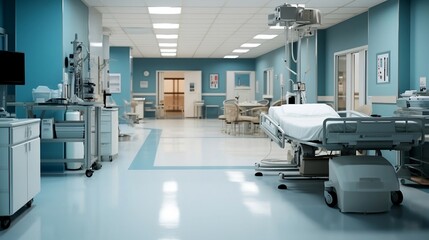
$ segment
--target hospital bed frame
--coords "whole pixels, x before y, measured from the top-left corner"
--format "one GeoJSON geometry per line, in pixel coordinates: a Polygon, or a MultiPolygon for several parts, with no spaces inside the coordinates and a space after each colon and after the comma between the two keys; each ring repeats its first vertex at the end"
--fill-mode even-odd
{"type": "MultiPolygon", "coordinates": [[[[381,157],[381,150],[395,150],[406,151],[424,142],[424,119],[419,118],[399,117],[350,117],[328,118],[323,121],[322,131],[323,135],[322,140],[314,141],[304,141],[287,135],[277,122],[272,119],[268,114],[261,114],[260,119],[261,128],[272,141],[278,144],[281,148],[285,148],[287,143],[292,145],[294,152],[294,159],[288,164],[280,166],[263,166],[256,164],[255,171],[279,171],[282,179],[294,177],[321,177],[316,175],[302,176],[302,174],[285,175],[283,172],[298,171],[301,166],[303,158],[316,158],[316,151],[319,149],[336,152],[338,154],[321,156],[322,157],[331,159],[340,156],[351,156],[356,155],[356,151],[367,150],[375,150],[377,156],[381,157]]],[[[337,195],[332,190],[333,186],[331,180],[325,183],[325,202],[331,207],[337,204],[336,196],[332,197],[330,194],[337,195]]],[[[396,197],[394,202],[392,194],[392,201],[394,204],[402,202],[402,194],[399,190],[399,184],[392,193],[396,193],[401,196],[396,197]]],[[[277,187],[282,190],[287,188],[286,184],[282,184],[277,187]]],[[[255,176],[262,176],[262,173],[256,172],[255,176]]],[[[332,170],[330,161],[329,169],[332,170]]]]}

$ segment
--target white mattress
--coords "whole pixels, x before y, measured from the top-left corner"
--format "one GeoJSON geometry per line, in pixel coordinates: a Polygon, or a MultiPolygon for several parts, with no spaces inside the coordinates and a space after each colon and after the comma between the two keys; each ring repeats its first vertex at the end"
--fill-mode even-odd
{"type": "Polygon", "coordinates": [[[331,107],[325,104],[288,104],[286,105],[270,107],[269,110],[269,116],[278,123],[288,136],[304,141],[321,141],[323,137],[323,121],[327,118],[338,118],[340,117],[336,111],[331,107]]]}

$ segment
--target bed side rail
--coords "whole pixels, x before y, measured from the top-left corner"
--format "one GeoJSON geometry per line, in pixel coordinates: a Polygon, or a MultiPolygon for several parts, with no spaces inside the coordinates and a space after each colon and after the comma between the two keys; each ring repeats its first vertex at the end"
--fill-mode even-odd
{"type": "Polygon", "coordinates": [[[424,141],[424,121],[420,118],[398,117],[365,118],[355,117],[348,117],[346,118],[328,118],[323,123],[323,137],[322,141],[324,146],[328,149],[339,149],[343,148],[367,150],[387,149],[392,150],[409,150],[411,147],[421,145],[424,141]]]}
{"type": "Polygon", "coordinates": [[[282,148],[286,147],[285,146],[286,139],[284,131],[281,129],[280,125],[266,114],[261,112],[260,117],[260,127],[267,135],[267,136],[280,146],[282,148]]]}

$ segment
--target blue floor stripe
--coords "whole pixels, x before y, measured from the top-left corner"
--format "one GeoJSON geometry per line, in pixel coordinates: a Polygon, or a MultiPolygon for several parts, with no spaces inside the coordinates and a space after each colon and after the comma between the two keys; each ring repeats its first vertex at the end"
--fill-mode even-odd
{"type": "Polygon", "coordinates": [[[157,150],[162,132],[162,130],[158,129],[151,129],[151,130],[148,136],[131,164],[129,168],[129,170],[135,170],[152,169],[154,165],[157,150]]]}
{"type": "Polygon", "coordinates": [[[162,130],[158,129],[151,129],[150,133],[141,147],[129,168],[129,170],[211,170],[234,169],[252,169],[255,167],[249,166],[189,166],[154,166],[157,151],[162,132],[162,130]]]}

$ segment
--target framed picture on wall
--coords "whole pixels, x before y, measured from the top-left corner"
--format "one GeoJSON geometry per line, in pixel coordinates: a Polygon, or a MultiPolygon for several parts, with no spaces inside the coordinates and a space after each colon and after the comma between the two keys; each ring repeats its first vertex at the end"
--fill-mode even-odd
{"type": "Polygon", "coordinates": [[[389,83],[390,79],[390,52],[385,52],[377,54],[377,79],[377,83],[389,83]]]}
{"type": "Polygon", "coordinates": [[[217,89],[218,87],[219,81],[219,77],[217,73],[212,73],[214,74],[210,74],[210,89],[217,89]]]}

